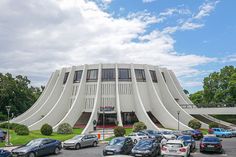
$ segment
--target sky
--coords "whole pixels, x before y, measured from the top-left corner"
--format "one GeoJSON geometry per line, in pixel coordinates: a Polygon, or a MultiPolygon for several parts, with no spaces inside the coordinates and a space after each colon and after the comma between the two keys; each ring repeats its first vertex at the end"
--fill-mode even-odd
{"type": "Polygon", "coordinates": [[[166,67],[174,71],[183,87],[192,93],[202,89],[202,84],[203,78],[227,65],[232,65],[236,66],[236,1],[232,0],[139,0],[42,0],[38,1],[32,0],[0,0],[0,72],[4,73],[8,72],[14,75],[26,75],[30,79],[33,86],[40,86],[46,84],[52,72],[63,67],[75,65],[99,63],[136,63],[157,65],[161,67],[166,67]]]}

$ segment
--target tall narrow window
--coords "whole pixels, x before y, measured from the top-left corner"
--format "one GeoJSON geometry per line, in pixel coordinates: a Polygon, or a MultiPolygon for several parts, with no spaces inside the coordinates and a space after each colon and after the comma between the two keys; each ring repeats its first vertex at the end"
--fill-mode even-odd
{"type": "Polygon", "coordinates": [[[146,81],[145,74],[145,73],[144,69],[135,69],[135,73],[136,79],[138,82],[145,82],[146,81]]]}
{"type": "Polygon", "coordinates": [[[153,82],[157,83],[157,79],[156,72],[154,70],[150,70],[150,74],[153,82]]]}
{"type": "Polygon", "coordinates": [[[102,81],[114,81],[115,79],[115,69],[102,69],[102,81]]]}
{"type": "Polygon", "coordinates": [[[165,72],[161,72],[164,80],[165,80],[166,83],[166,79],[164,73],[165,72]]]}
{"type": "Polygon", "coordinates": [[[92,70],[87,70],[87,79],[86,77],[87,82],[90,82],[97,81],[98,77],[98,69],[90,69],[92,70]]]}
{"type": "Polygon", "coordinates": [[[131,81],[131,70],[129,69],[119,69],[119,81],[131,81]]]}
{"type": "Polygon", "coordinates": [[[80,70],[79,71],[75,71],[74,78],[73,82],[76,83],[80,82],[82,76],[82,72],[84,71],[80,70]]]}
{"type": "Polygon", "coordinates": [[[66,72],[64,76],[63,84],[65,84],[67,81],[69,74],[69,72],[66,72]]]}

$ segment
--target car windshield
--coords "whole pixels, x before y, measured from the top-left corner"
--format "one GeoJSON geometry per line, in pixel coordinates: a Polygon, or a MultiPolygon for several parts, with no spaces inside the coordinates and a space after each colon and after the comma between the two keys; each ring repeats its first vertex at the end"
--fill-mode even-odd
{"type": "Polygon", "coordinates": [[[141,133],[136,134],[139,136],[145,136],[145,134],[141,133]]]}
{"type": "Polygon", "coordinates": [[[147,148],[151,148],[152,146],[152,141],[150,140],[142,140],[144,141],[139,141],[136,145],[135,147],[138,147],[146,149],[147,148]]]}
{"type": "Polygon", "coordinates": [[[35,146],[39,146],[40,145],[42,140],[33,140],[31,141],[25,145],[28,146],[32,146],[30,147],[35,146]]]}
{"type": "Polygon", "coordinates": [[[108,145],[111,145],[109,146],[114,145],[121,145],[119,146],[123,145],[125,140],[120,138],[116,138],[112,140],[111,140],[108,145]]]}
{"type": "Polygon", "coordinates": [[[147,133],[152,134],[154,134],[154,131],[150,130],[147,130],[147,133]]]}
{"type": "Polygon", "coordinates": [[[166,146],[168,147],[177,148],[181,148],[183,145],[179,143],[167,143],[166,146]]]}
{"type": "Polygon", "coordinates": [[[79,135],[76,136],[71,139],[76,140],[80,139],[84,136],[79,135]]]}
{"type": "Polygon", "coordinates": [[[219,142],[221,141],[217,138],[213,137],[205,137],[204,139],[203,137],[203,142],[219,142]]]}
{"type": "Polygon", "coordinates": [[[191,140],[191,136],[181,136],[177,138],[179,139],[177,140],[185,140],[183,141],[191,140]]]}
{"type": "Polygon", "coordinates": [[[168,131],[164,131],[163,134],[166,135],[170,135],[172,133],[168,131]]]}

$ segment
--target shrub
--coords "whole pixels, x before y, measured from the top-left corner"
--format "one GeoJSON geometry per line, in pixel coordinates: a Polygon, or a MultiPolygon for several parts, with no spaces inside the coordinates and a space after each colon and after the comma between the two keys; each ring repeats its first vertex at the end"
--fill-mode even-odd
{"type": "Polygon", "coordinates": [[[201,124],[197,119],[193,119],[189,121],[188,126],[194,129],[200,129],[201,128],[201,124]]]}
{"type": "Polygon", "coordinates": [[[209,122],[209,128],[218,128],[219,126],[219,124],[215,122],[211,122],[210,124],[209,122]]]}
{"type": "Polygon", "coordinates": [[[19,135],[29,135],[29,130],[27,126],[23,125],[17,125],[15,129],[16,134],[19,135]]]}
{"type": "Polygon", "coordinates": [[[73,132],[73,130],[70,124],[66,123],[62,123],[64,124],[60,124],[57,131],[58,134],[72,134],[73,132]]]}
{"type": "Polygon", "coordinates": [[[125,135],[126,131],[123,127],[119,126],[118,126],[114,128],[114,135],[117,137],[121,137],[125,135]]]}
{"type": "MultiPolygon", "coordinates": [[[[9,129],[15,130],[15,128],[19,125],[21,124],[13,123],[9,123],[9,129]]],[[[0,124],[0,128],[4,128],[7,129],[8,127],[8,122],[5,122],[0,124]]]]}
{"type": "Polygon", "coordinates": [[[45,135],[50,136],[51,135],[53,131],[52,126],[49,125],[49,124],[45,124],[41,127],[40,131],[42,135],[45,135]]]}
{"type": "Polygon", "coordinates": [[[145,123],[141,122],[136,122],[135,124],[134,122],[133,128],[133,132],[136,132],[147,129],[147,125],[146,127],[145,123]]]}

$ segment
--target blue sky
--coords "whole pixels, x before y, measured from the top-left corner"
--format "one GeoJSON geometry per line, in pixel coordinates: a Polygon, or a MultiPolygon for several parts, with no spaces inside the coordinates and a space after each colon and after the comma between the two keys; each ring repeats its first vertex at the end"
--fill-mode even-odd
{"type": "Polygon", "coordinates": [[[109,0],[43,0],[39,1],[31,0],[27,1],[3,0],[0,3],[1,14],[0,15],[0,71],[4,73],[9,71],[15,75],[20,74],[26,75],[32,80],[32,84],[36,86],[45,85],[51,73],[56,70],[66,66],[95,63],[108,63],[112,62],[125,63],[140,63],[157,65],[171,69],[176,73],[183,87],[192,93],[202,88],[202,79],[212,71],[216,71],[226,65],[236,65],[236,20],[234,16],[236,13],[234,6],[236,6],[236,1],[210,0],[109,0]]]}

